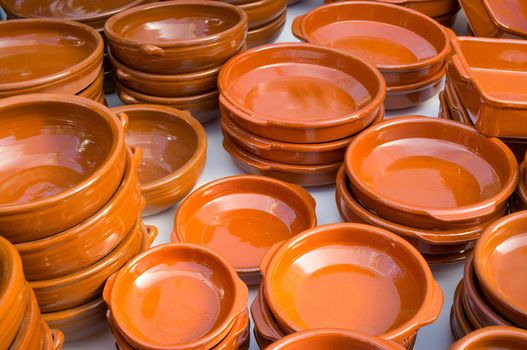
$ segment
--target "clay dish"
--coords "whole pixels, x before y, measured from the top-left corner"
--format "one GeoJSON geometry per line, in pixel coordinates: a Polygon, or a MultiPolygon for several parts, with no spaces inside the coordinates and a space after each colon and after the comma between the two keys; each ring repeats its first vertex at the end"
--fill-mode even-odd
{"type": "Polygon", "coordinates": [[[524,230],[527,220],[527,212],[523,211],[505,217],[488,227],[478,241],[474,251],[474,268],[484,294],[499,313],[519,326],[525,328],[527,327],[527,301],[525,297],[527,293],[527,280],[521,277],[527,263],[527,256],[525,252],[527,248],[527,235],[524,230]]]}
{"type": "Polygon", "coordinates": [[[471,30],[475,36],[482,37],[508,38],[523,39],[527,36],[527,30],[525,12],[527,8],[521,0],[515,0],[507,1],[506,7],[503,7],[503,3],[498,0],[459,0],[466,14],[467,20],[471,30]]]}
{"type": "Polygon", "coordinates": [[[0,50],[0,66],[2,70],[0,74],[0,98],[40,92],[76,94],[84,89],[96,80],[101,68],[103,51],[103,39],[96,31],[88,26],[79,23],[49,19],[30,19],[28,20],[6,21],[0,22],[0,39],[2,43],[0,50]],[[39,59],[34,59],[37,54],[39,59]]]}
{"type": "Polygon", "coordinates": [[[522,329],[511,327],[487,327],[473,332],[451,346],[448,350],[472,350],[489,349],[512,350],[522,350],[527,348],[527,331],[522,329]]]}
{"type": "Polygon", "coordinates": [[[126,143],[138,146],[145,151],[138,170],[138,174],[141,185],[141,192],[146,200],[146,206],[141,215],[151,215],[168,209],[190,192],[202,174],[206,159],[207,139],[205,131],[201,125],[190,113],[163,106],[149,105],[132,105],[114,108],[114,113],[124,113],[128,116],[129,121],[126,131],[126,143]]]}
{"type": "Polygon", "coordinates": [[[247,46],[249,49],[268,44],[275,42],[282,32],[285,25],[286,24],[287,12],[285,9],[278,17],[269,23],[263,26],[248,31],[246,41],[247,46]]]}
{"type": "Polygon", "coordinates": [[[209,349],[218,344],[232,329],[237,316],[246,309],[248,290],[244,283],[239,279],[234,270],[223,257],[206,248],[191,244],[167,244],[153,248],[138,256],[125,265],[120,271],[109,279],[105,287],[103,296],[111,311],[116,328],[130,346],[137,348],[176,349],[209,349]]]}
{"type": "Polygon", "coordinates": [[[259,267],[261,260],[270,247],[316,225],[315,201],[309,193],[301,187],[267,177],[246,175],[223,178],[209,183],[192,192],[180,205],[174,220],[174,228],[171,239],[173,243],[182,242],[203,245],[223,255],[233,266],[243,280],[258,283],[260,272],[259,267]]]}
{"type": "MultiPolygon", "coordinates": [[[[422,13],[428,16],[433,18],[443,16],[446,14],[459,10],[459,4],[457,0],[373,0],[373,1],[382,3],[391,4],[402,6],[422,13]]],[[[333,0],[323,0],[327,4],[335,2],[340,2],[333,0]]]]}
{"type": "Polygon", "coordinates": [[[377,66],[385,78],[387,86],[414,84],[437,74],[441,69],[450,50],[449,36],[440,24],[429,17],[416,11],[395,5],[374,2],[354,1],[335,3],[321,6],[302,16],[295,18],[292,27],[293,34],[299,39],[316,44],[339,48],[347,51],[377,66]]]}
{"type": "Polygon", "coordinates": [[[346,171],[349,177],[353,194],[369,210],[390,221],[411,227],[427,229],[459,229],[479,225],[507,211],[507,200],[517,186],[519,177],[517,161],[511,151],[498,139],[484,137],[472,128],[447,120],[417,116],[411,116],[391,120],[372,126],[357,136],[348,149],[345,160],[346,171]]]}
{"type": "Polygon", "coordinates": [[[385,94],[385,85],[379,72],[367,63],[341,51],[310,44],[294,43],[268,45],[249,50],[236,56],[222,67],[218,80],[221,112],[242,127],[254,134],[279,141],[298,143],[319,143],[347,137],[369,126],[380,112],[385,94]],[[277,108],[286,104],[288,108],[277,108]]]}
{"type": "Polygon", "coordinates": [[[237,6],[241,9],[247,14],[248,20],[248,27],[249,31],[255,29],[260,28],[265,25],[270,23],[277,19],[280,15],[286,11],[287,4],[287,0],[258,0],[254,1],[246,1],[238,5],[237,6]]]}
{"type": "Polygon", "coordinates": [[[26,296],[28,301],[22,322],[15,338],[8,349],[11,350],[40,349],[43,341],[43,336],[42,321],[39,308],[34,293],[28,285],[26,288],[26,296]]]}
{"type": "Polygon", "coordinates": [[[158,3],[143,5],[122,12],[109,19],[105,25],[105,32],[112,54],[125,65],[144,72],[160,74],[178,74],[199,71],[218,66],[222,64],[241,49],[244,44],[248,25],[247,16],[244,11],[233,5],[215,1],[164,1],[158,3]]]}
{"type": "Polygon", "coordinates": [[[394,234],[373,226],[357,224],[332,224],[310,229],[294,237],[267,253],[261,265],[265,299],[280,328],[286,333],[318,328],[335,328],[351,330],[406,344],[418,329],[435,321],[439,315],[443,302],[443,294],[424,258],[410,244],[394,234]]]}

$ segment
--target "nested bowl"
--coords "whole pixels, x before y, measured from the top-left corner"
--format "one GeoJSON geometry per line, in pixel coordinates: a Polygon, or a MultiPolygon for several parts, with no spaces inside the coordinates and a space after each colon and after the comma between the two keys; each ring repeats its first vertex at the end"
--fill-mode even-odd
{"type": "Polygon", "coordinates": [[[38,306],[36,298],[32,289],[27,284],[25,295],[28,301],[27,302],[25,313],[15,338],[8,348],[10,350],[41,349],[43,338],[42,320],[39,307],[38,306]]]}
{"type": "Polygon", "coordinates": [[[104,81],[104,71],[101,69],[96,79],[88,86],[83,90],[78,93],[77,95],[83,97],[99,102],[102,96],[103,99],[104,97],[104,91],[103,87],[104,81]]]}
{"type": "Polygon", "coordinates": [[[247,31],[246,43],[248,48],[253,48],[274,42],[281,34],[286,23],[287,15],[287,10],[284,10],[279,16],[269,23],[257,28],[247,31]]]}
{"type": "Polygon", "coordinates": [[[164,1],[158,3],[143,5],[122,12],[109,19],[105,25],[105,33],[113,56],[129,67],[145,72],[161,74],[175,74],[186,73],[203,70],[221,65],[242,48],[245,41],[248,24],[247,16],[244,11],[233,5],[216,1],[164,1]],[[160,30],[159,27],[172,28],[172,30],[160,30]]]}
{"type": "Polygon", "coordinates": [[[452,345],[449,349],[452,350],[470,350],[489,349],[518,350],[525,349],[527,346],[527,330],[511,327],[497,327],[488,327],[474,331],[452,345]]]}
{"type": "Polygon", "coordinates": [[[453,302],[451,309],[450,316],[450,327],[452,335],[454,341],[458,340],[475,330],[474,326],[470,323],[467,316],[463,306],[462,299],[462,295],[464,291],[463,281],[460,281],[457,286],[454,293],[453,302]]]}
{"type": "Polygon", "coordinates": [[[287,6],[287,0],[257,0],[255,1],[246,1],[242,3],[237,5],[241,9],[247,14],[248,20],[248,27],[249,31],[259,28],[266,25],[275,20],[286,10],[287,6]]]}

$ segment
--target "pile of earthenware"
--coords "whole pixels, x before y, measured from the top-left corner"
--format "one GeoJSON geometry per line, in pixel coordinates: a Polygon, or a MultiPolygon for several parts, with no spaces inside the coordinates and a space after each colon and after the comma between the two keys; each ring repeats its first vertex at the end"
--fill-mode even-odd
{"type": "Polygon", "coordinates": [[[105,34],[108,41],[110,60],[115,71],[115,82],[119,97],[126,104],[148,103],[171,106],[183,110],[188,110],[202,123],[218,116],[218,100],[217,77],[222,64],[244,49],[248,24],[247,16],[243,10],[233,5],[215,1],[186,0],[184,1],[169,1],[139,6],[122,12],[109,19],[105,25],[105,34]],[[159,30],[164,26],[178,30],[159,30]]]}
{"type": "Polygon", "coordinates": [[[359,135],[349,146],[343,168],[338,175],[336,196],[338,208],[344,221],[372,224],[395,233],[413,244],[431,264],[449,263],[466,258],[476,241],[487,226],[507,213],[509,197],[514,193],[519,181],[518,164],[512,152],[502,143],[480,134],[473,128],[451,121],[434,118],[414,116],[397,118],[373,126],[359,135]]]}
{"type": "Polygon", "coordinates": [[[468,350],[491,349],[516,350],[525,349],[527,348],[527,331],[513,327],[501,326],[494,326],[480,329],[469,334],[449,347],[449,350],[468,350]]]}
{"type": "Polygon", "coordinates": [[[270,45],[249,50],[231,59],[222,69],[218,80],[224,147],[239,167],[250,173],[264,175],[304,186],[316,186],[334,183],[337,172],[343,160],[346,148],[356,134],[383,118],[384,114],[383,103],[386,92],[384,80],[378,70],[359,58],[328,47],[302,43],[287,43],[270,45]]]}
{"type": "Polygon", "coordinates": [[[525,252],[527,248],[527,237],[525,230],[527,223],[527,212],[523,211],[505,217],[489,226],[476,244],[473,257],[466,262],[463,278],[457,288],[451,313],[451,328],[454,339],[459,339],[474,330],[490,326],[512,326],[527,329],[527,304],[525,296],[527,295],[527,279],[521,277],[527,263],[525,252]]]}
{"type": "Polygon", "coordinates": [[[137,349],[222,349],[227,350],[248,349],[249,323],[247,306],[248,296],[247,286],[241,281],[232,267],[223,257],[206,248],[191,244],[165,244],[151,249],[134,258],[108,280],[104,289],[104,299],[109,308],[108,319],[119,350],[137,349]]]}
{"type": "Polygon", "coordinates": [[[449,38],[455,34],[427,16],[419,12],[400,6],[370,1],[360,2],[346,1],[321,6],[304,15],[295,18],[292,25],[293,34],[302,41],[338,48],[353,54],[376,66],[383,75],[387,85],[387,92],[384,104],[386,109],[400,109],[415,106],[432,98],[439,92],[445,71],[445,61],[450,51],[449,38]]]}
{"type": "Polygon", "coordinates": [[[354,331],[397,343],[408,349],[413,348],[419,329],[434,322],[439,315],[443,302],[443,294],[426,262],[416,249],[395,234],[373,226],[356,224],[331,224],[310,229],[276,246],[267,253],[261,264],[263,279],[257,296],[251,307],[256,339],[261,349],[287,335],[310,329],[328,328],[354,331]]]}
{"type": "Polygon", "coordinates": [[[124,113],[116,114],[101,104],[78,96],[47,94],[32,94],[0,100],[1,128],[3,149],[11,156],[4,159],[1,176],[0,235],[12,242],[20,254],[26,278],[34,291],[44,317],[53,327],[63,329],[68,340],[85,335],[92,326],[100,327],[104,311],[97,299],[101,298],[103,285],[108,277],[139,252],[149,247],[157,233],[155,227],[145,227],[141,220],[141,213],[144,203],[139,186],[137,170],[141,156],[141,149],[125,147],[124,127],[127,119],[124,113]]]}
{"type": "Polygon", "coordinates": [[[21,258],[14,246],[4,238],[0,237],[0,273],[2,277],[0,285],[0,348],[14,350],[60,350],[64,341],[63,333],[59,330],[51,329],[47,323],[42,319],[35,295],[30,285],[25,281],[21,258]]]}

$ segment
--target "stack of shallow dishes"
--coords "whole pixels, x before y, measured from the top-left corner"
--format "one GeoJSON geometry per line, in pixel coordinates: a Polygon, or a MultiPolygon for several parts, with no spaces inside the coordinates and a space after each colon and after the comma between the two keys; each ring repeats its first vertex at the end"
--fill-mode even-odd
{"type": "Polygon", "coordinates": [[[147,103],[165,105],[189,111],[202,123],[218,116],[218,102],[217,75],[222,64],[244,48],[248,22],[245,12],[233,5],[215,1],[186,0],[184,1],[170,1],[140,6],[119,13],[106,22],[105,32],[110,48],[110,59],[115,71],[115,81],[120,99],[127,104],[147,103]],[[179,29],[167,31],[158,29],[167,25],[179,29]]]}
{"type": "Polygon", "coordinates": [[[249,173],[265,175],[305,186],[316,186],[334,183],[337,171],[344,157],[345,149],[355,135],[383,117],[383,102],[386,90],[384,80],[375,68],[360,59],[341,51],[312,44],[287,43],[270,45],[252,49],[237,56],[224,65],[219,75],[220,103],[225,149],[229,152],[238,166],[249,173]]]}
{"type": "Polygon", "coordinates": [[[249,323],[247,307],[248,293],[247,287],[238,277],[234,270],[223,257],[206,248],[191,244],[167,244],[153,248],[130,261],[118,272],[109,279],[104,289],[104,299],[109,308],[108,319],[119,350],[137,349],[215,349],[236,350],[247,346],[249,334],[249,323]]]}
{"type": "Polygon", "coordinates": [[[438,93],[445,73],[445,60],[450,52],[449,38],[451,34],[442,26],[431,18],[416,11],[399,6],[369,1],[351,2],[347,1],[320,6],[305,15],[295,18],[292,27],[293,34],[301,40],[316,44],[343,49],[377,66],[383,75],[387,85],[387,92],[384,104],[386,109],[399,109],[411,107],[430,99],[438,93]]]}
{"type": "Polygon", "coordinates": [[[385,230],[371,226],[355,224],[333,224],[310,229],[273,248],[265,256],[261,266],[263,280],[257,297],[251,306],[256,338],[261,348],[289,334],[309,329],[332,328],[353,331],[395,342],[410,350],[413,346],[419,329],[434,322],[439,315],[443,302],[443,294],[428,265],[415,248],[401,238],[385,230]]]}
{"type": "Polygon", "coordinates": [[[451,314],[451,331],[456,340],[474,330],[491,326],[512,326],[527,329],[527,305],[525,297],[527,289],[527,281],[518,275],[527,268],[527,259],[524,252],[527,248],[527,240],[524,228],[527,223],[527,212],[523,211],[509,215],[497,221],[487,228],[476,245],[473,258],[468,260],[465,265],[464,276],[457,289],[451,314]]]}
{"type": "Polygon", "coordinates": [[[62,331],[49,328],[48,324],[42,319],[34,292],[25,279],[20,257],[14,246],[4,238],[0,237],[0,273],[2,277],[0,285],[0,336],[0,349],[21,350],[29,349],[40,350],[61,350],[64,338],[62,331]]]}
{"type": "Polygon", "coordinates": [[[448,350],[470,350],[489,349],[512,350],[521,350],[527,348],[527,331],[514,327],[497,326],[493,327],[488,327],[472,332],[455,343],[448,350]]]}
{"type": "Polygon", "coordinates": [[[493,221],[506,214],[508,200],[519,182],[518,164],[511,151],[501,141],[485,137],[472,128],[450,121],[440,119],[414,116],[394,119],[374,126],[357,136],[348,148],[344,169],[339,175],[337,189],[337,203],[342,216],[347,221],[368,223],[390,230],[411,242],[432,263],[446,263],[465,258],[484,229],[493,221]]]}
{"type": "Polygon", "coordinates": [[[41,92],[77,95],[104,103],[102,60],[103,60],[103,41],[101,36],[93,29],[83,24],[53,19],[26,19],[28,20],[5,21],[0,23],[0,81],[0,98],[41,92]]]}
{"type": "Polygon", "coordinates": [[[0,111],[3,149],[11,155],[5,160],[1,174],[0,235],[14,243],[21,256],[25,275],[35,293],[40,309],[49,323],[65,330],[68,341],[80,335],[71,333],[62,326],[80,330],[85,334],[91,325],[99,325],[94,319],[104,317],[104,312],[96,300],[100,299],[103,286],[107,278],[135,254],[149,246],[156,233],[156,228],[143,226],[140,216],[144,204],[138,184],[137,169],[141,151],[125,148],[123,124],[127,117],[121,113],[117,115],[101,104],[76,96],[48,94],[32,94],[0,100],[0,111]]]}

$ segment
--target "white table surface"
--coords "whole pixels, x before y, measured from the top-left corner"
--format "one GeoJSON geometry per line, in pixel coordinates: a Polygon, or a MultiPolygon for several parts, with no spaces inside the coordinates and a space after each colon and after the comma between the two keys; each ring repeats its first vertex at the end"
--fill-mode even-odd
{"type": "MultiPolygon", "coordinates": [[[[444,305],[439,319],[433,324],[422,329],[419,333],[415,350],[445,350],[451,342],[451,335],[449,325],[449,315],[455,288],[462,276],[463,262],[450,265],[433,268],[434,275],[444,291],[444,305]]],[[[222,147],[222,140],[219,119],[205,125],[209,143],[208,147],[207,161],[204,173],[199,182],[198,186],[219,178],[244,173],[236,167],[222,147]]],[[[341,222],[334,199],[335,189],[334,185],[309,189],[317,202],[317,215],[319,224],[341,222]]],[[[115,350],[114,338],[108,329],[102,332],[82,341],[65,343],[64,350],[92,349],[105,350],[115,350]]],[[[145,222],[156,226],[159,230],[159,235],[154,244],[156,245],[169,242],[173,224],[174,214],[177,206],[163,213],[157,215],[144,218],[145,222]]],[[[297,16],[305,13],[321,4],[321,0],[304,0],[288,8],[287,24],[277,42],[299,41],[292,36],[290,29],[292,20],[297,16]]],[[[416,108],[400,111],[387,113],[387,117],[418,114],[433,117],[437,117],[439,106],[439,101],[437,97],[416,108]]],[[[467,25],[464,15],[460,13],[455,28],[458,34],[462,34],[467,25]]],[[[115,106],[121,104],[114,95],[109,95],[108,100],[110,105],[115,106]]],[[[254,339],[252,337],[250,350],[255,350],[259,349],[254,339]]],[[[250,288],[250,302],[252,302],[256,292],[254,288],[250,288]]]]}

